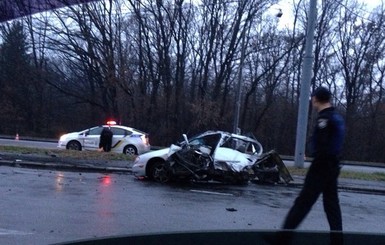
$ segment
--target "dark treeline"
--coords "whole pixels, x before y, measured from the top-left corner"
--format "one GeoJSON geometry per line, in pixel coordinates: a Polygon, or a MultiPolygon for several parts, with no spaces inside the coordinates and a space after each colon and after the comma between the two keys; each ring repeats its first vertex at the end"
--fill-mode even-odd
{"type": "MultiPolygon", "coordinates": [[[[251,133],[259,139],[266,150],[275,149],[281,154],[294,155],[302,60],[303,60],[308,6],[301,1],[291,9],[283,9],[283,15],[280,19],[273,0],[203,1],[173,0],[154,1],[148,0],[106,0],[57,10],[0,24],[0,134],[15,134],[58,138],[61,133],[78,130],[103,123],[108,119],[149,132],[152,145],[165,146],[180,139],[183,132],[191,135],[208,129],[233,131],[236,103],[240,102],[239,127],[243,133],[251,133]],[[282,26],[284,15],[293,15],[290,26],[282,26]],[[239,80],[242,84],[239,98],[237,87],[239,80]]],[[[333,103],[343,114],[347,123],[347,134],[344,159],[351,160],[385,162],[385,102],[384,98],[385,52],[385,31],[384,10],[380,8],[372,9],[352,0],[339,1],[322,1],[318,7],[317,24],[314,43],[314,58],[312,88],[322,85],[330,88],[335,97],[333,103]]],[[[309,129],[315,113],[309,112],[309,129]]]]}

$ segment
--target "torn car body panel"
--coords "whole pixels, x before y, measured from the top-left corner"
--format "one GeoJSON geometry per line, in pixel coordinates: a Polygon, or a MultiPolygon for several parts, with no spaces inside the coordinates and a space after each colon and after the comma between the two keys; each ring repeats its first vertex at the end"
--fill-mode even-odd
{"type": "Polygon", "coordinates": [[[273,152],[263,153],[263,147],[256,139],[249,137],[221,131],[208,131],[189,139],[184,134],[184,141],[178,145],[171,145],[166,156],[163,149],[161,157],[154,153],[149,153],[139,157],[134,164],[133,169],[134,176],[140,177],[145,169],[145,175],[149,178],[161,182],[167,182],[172,180],[183,181],[216,181],[227,183],[244,184],[251,180],[257,182],[282,182],[287,183],[292,180],[290,174],[277,153],[273,152]]]}
{"type": "Polygon", "coordinates": [[[288,183],[293,180],[292,176],[291,176],[289,171],[278,154],[278,153],[273,150],[264,154],[253,166],[254,175],[251,180],[258,182],[276,182],[283,181],[284,183],[288,183]]]}

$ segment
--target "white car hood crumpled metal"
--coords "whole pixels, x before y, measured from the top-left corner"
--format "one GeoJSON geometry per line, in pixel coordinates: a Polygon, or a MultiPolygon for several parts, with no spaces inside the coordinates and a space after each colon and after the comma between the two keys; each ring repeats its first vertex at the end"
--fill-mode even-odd
{"type": "Polygon", "coordinates": [[[258,159],[258,156],[254,156],[244,153],[228,148],[222,147],[218,147],[215,152],[214,157],[214,164],[216,168],[221,166],[220,162],[226,162],[234,171],[239,172],[243,170],[246,166],[250,166],[254,164],[258,159]]]}
{"type": "Polygon", "coordinates": [[[168,152],[167,157],[169,157],[174,153],[182,149],[183,148],[179,146],[174,144],[170,144],[172,145],[167,149],[169,149],[168,152]]]}

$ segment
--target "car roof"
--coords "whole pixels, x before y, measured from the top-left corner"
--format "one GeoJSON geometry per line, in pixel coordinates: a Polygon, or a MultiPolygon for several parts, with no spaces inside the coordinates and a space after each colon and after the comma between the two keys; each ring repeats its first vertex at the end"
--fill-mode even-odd
{"type": "Polygon", "coordinates": [[[99,125],[101,126],[92,127],[94,128],[99,127],[103,127],[118,128],[134,132],[135,133],[143,134],[147,134],[147,133],[142,131],[135,128],[130,127],[121,125],[99,125]]]}
{"type": "Polygon", "coordinates": [[[206,135],[214,134],[218,134],[227,135],[225,136],[236,138],[242,140],[258,143],[259,144],[258,140],[252,138],[247,136],[236,134],[224,131],[220,131],[210,130],[203,133],[199,134],[192,138],[200,137],[206,135]]]}

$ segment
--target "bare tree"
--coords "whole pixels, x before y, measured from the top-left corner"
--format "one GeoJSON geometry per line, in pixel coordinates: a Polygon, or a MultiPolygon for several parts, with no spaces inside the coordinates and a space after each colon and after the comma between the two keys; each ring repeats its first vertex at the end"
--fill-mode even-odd
{"type": "Polygon", "coordinates": [[[104,113],[104,117],[113,117],[117,119],[121,119],[121,113],[118,104],[118,87],[123,86],[117,74],[119,61],[117,53],[120,37],[120,31],[115,17],[119,14],[113,4],[113,1],[83,5],[55,11],[56,19],[49,27],[47,31],[49,39],[48,43],[53,59],[57,61],[56,66],[56,71],[62,75],[62,79],[50,83],[62,92],[76,99],[77,104],[87,103],[91,105],[95,108],[100,108],[104,113]]]}
{"type": "Polygon", "coordinates": [[[377,34],[380,31],[371,20],[362,18],[366,12],[364,11],[363,6],[356,3],[350,3],[346,2],[341,12],[341,18],[337,29],[337,33],[339,40],[335,45],[337,57],[342,69],[341,75],[343,79],[345,91],[347,125],[349,126],[347,145],[347,155],[359,154],[365,157],[366,147],[361,147],[364,142],[363,137],[356,133],[362,125],[364,102],[363,98],[367,97],[367,91],[373,89],[371,81],[371,77],[375,75],[372,67],[376,64],[381,56],[382,37],[377,34]],[[353,13],[352,9],[356,10],[353,13]]]}

